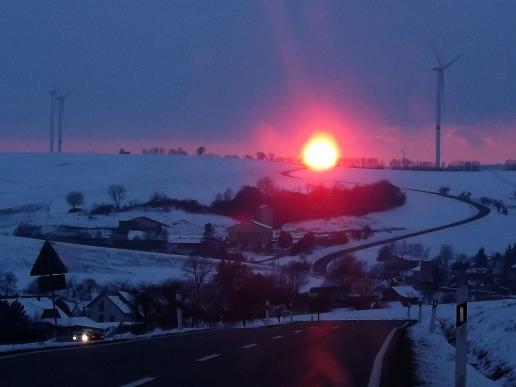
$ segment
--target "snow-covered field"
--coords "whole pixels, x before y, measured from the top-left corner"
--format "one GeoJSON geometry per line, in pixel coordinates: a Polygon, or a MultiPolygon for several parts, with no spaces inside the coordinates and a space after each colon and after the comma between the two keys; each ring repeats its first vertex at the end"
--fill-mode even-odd
{"type": "MultiPolygon", "coordinates": [[[[334,184],[336,180],[357,183],[370,183],[383,179],[387,179],[402,187],[436,190],[441,186],[450,186],[452,193],[471,191],[475,199],[483,195],[502,200],[509,206],[509,215],[505,216],[494,212],[482,220],[452,229],[414,238],[412,242],[420,242],[431,248],[432,255],[445,243],[452,244],[457,252],[472,254],[482,246],[489,252],[504,249],[507,244],[515,242],[516,210],[510,207],[516,203],[512,198],[516,180],[516,173],[498,170],[477,172],[430,172],[352,169],[339,168],[327,173],[304,171],[295,172],[296,179],[280,173],[297,166],[277,162],[209,157],[188,157],[76,154],[0,154],[0,235],[0,267],[16,271],[21,285],[28,281],[27,275],[21,275],[35,257],[39,245],[37,241],[12,239],[11,235],[15,227],[22,222],[44,225],[60,224],[95,227],[115,227],[118,221],[145,214],[168,224],[181,221],[190,222],[200,227],[209,222],[217,226],[220,233],[235,220],[208,214],[190,214],[180,211],[161,212],[134,211],[90,219],[86,215],[69,214],[65,197],[68,192],[76,190],[84,193],[86,203],[83,207],[90,208],[97,203],[108,203],[107,187],[112,184],[121,184],[127,188],[126,202],[133,200],[146,201],[155,190],[171,197],[196,199],[205,204],[211,203],[216,194],[230,188],[235,192],[244,184],[254,185],[260,177],[269,176],[281,187],[296,190],[304,189],[311,184],[334,184]],[[15,211],[1,211],[10,208],[15,211]]],[[[469,205],[451,199],[407,190],[407,205],[391,210],[362,217],[343,217],[285,225],[287,230],[326,232],[368,225],[378,231],[367,241],[372,241],[457,221],[476,213],[469,205]]],[[[175,278],[183,258],[133,252],[122,252],[77,246],[66,250],[74,250],[69,259],[75,275],[79,277],[94,276],[99,279],[130,278],[135,282],[175,278]]],[[[378,248],[372,248],[356,254],[372,264],[378,248]]],[[[308,259],[313,261],[325,253],[334,251],[339,246],[315,251],[308,259]]],[[[356,241],[345,245],[350,248],[356,241]]]]}
{"type": "MultiPolygon", "coordinates": [[[[503,201],[509,210],[509,215],[502,215],[494,211],[486,217],[478,221],[455,228],[413,238],[409,241],[421,243],[431,248],[431,254],[436,254],[442,244],[451,244],[458,253],[473,254],[481,247],[485,247],[487,252],[503,251],[508,244],[516,243],[516,198],[514,194],[516,190],[516,172],[501,170],[483,170],[479,172],[445,172],[423,171],[377,170],[338,168],[330,172],[316,173],[307,170],[295,171],[294,175],[314,184],[321,182],[346,182],[352,184],[364,184],[386,179],[403,188],[437,191],[442,186],[449,186],[451,195],[458,195],[462,192],[471,192],[473,200],[478,200],[483,196],[503,201]]],[[[454,216],[461,217],[465,210],[455,201],[443,198],[439,202],[433,201],[431,196],[408,191],[407,208],[413,201],[415,209],[408,214],[401,208],[376,215],[383,221],[392,220],[419,228],[433,224],[444,224],[454,216]]],[[[377,248],[372,248],[373,252],[365,251],[357,255],[367,257],[376,256],[377,248]]]]}

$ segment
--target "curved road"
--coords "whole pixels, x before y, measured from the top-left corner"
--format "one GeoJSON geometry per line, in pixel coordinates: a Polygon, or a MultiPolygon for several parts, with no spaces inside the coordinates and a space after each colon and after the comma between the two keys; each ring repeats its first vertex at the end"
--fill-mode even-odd
{"type": "MultiPolygon", "coordinates": [[[[322,274],[326,273],[328,265],[334,260],[351,253],[393,242],[439,231],[470,223],[480,219],[486,216],[490,213],[490,209],[486,206],[476,202],[466,201],[456,196],[445,195],[435,192],[409,188],[403,188],[409,191],[418,192],[440,196],[472,205],[477,209],[477,213],[473,216],[451,223],[422,230],[372,242],[362,244],[352,247],[343,249],[339,251],[327,255],[314,262],[313,267],[313,271],[322,274]]],[[[298,168],[290,170],[284,171],[283,170],[282,175],[293,178],[299,179],[299,177],[290,175],[294,172],[305,169],[306,168],[298,168]]],[[[349,184],[356,184],[356,182],[347,182],[341,181],[342,183],[349,184]]]]}

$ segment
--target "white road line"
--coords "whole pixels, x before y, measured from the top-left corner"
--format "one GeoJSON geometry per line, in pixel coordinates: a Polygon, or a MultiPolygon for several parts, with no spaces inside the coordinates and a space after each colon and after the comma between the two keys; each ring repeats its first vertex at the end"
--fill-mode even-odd
{"type": "Polygon", "coordinates": [[[245,345],[241,347],[241,348],[245,349],[255,347],[253,346],[257,346],[258,345],[253,343],[251,344],[245,345]]]}
{"type": "Polygon", "coordinates": [[[276,336],[272,337],[272,339],[279,339],[284,337],[281,335],[276,336]]]}
{"type": "Polygon", "coordinates": [[[396,327],[391,330],[386,338],[383,343],[380,349],[375,357],[369,380],[368,387],[379,387],[381,382],[381,378],[384,358],[387,351],[397,330],[406,328],[408,325],[408,321],[400,327],[396,327]]]}
{"type": "Polygon", "coordinates": [[[143,378],[127,384],[125,384],[121,387],[134,387],[142,385],[151,381],[155,380],[155,377],[145,377],[143,378]]]}
{"type": "Polygon", "coordinates": [[[196,360],[198,362],[203,362],[220,356],[220,354],[210,354],[212,355],[208,355],[204,357],[202,357],[196,360]]]}
{"type": "Polygon", "coordinates": [[[301,333],[304,331],[302,330],[295,330],[294,333],[301,333]]]}

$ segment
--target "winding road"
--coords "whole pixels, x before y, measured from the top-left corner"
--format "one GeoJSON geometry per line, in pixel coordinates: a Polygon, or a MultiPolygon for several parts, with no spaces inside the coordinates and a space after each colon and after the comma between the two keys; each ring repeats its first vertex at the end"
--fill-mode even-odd
{"type": "MultiPolygon", "coordinates": [[[[346,255],[351,253],[401,240],[448,229],[476,221],[485,217],[491,212],[490,208],[482,204],[471,201],[466,201],[459,197],[448,195],[443,195],[437,192],[423,190],[411,188],[402,188],[408,191],[424,193],[430,195],[435,195],[459,201],[474,206],[477,210],[476,214],[467,218],[447,224],[405,234],[372,242],[365,243],[348,248],[343,249],[333,253],[324,256],[313,263],[313,271],[320,274],[326,273],[328,265],[333,261],[346,255]]],[[[291,174],[307,168],[297,168],[282,172],[282,175],[292,178],[299,179],[301,178],[291,174]]],[[[355,182],[338,181],[344,184],[358,184],[355,182]]]]}

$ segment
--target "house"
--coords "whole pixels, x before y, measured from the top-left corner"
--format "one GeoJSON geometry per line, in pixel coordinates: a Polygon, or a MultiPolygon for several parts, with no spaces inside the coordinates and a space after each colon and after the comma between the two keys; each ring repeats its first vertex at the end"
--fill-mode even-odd
{"type": "Polygon", "coordinates": [[[404,306],[413,305],[417,304],[422,297],[420,293],[415,289],[411,286],[405,285],[396,285],[388,288],[383,292],[382,298],[382,302],[401,302],[404,306]]]}
{"type": "Polygon", "coordinates": [[[153,219],[143,216],[124,221],[119,221],[118,231],[117,229],[118,236],[122,239],[127,239],[131,240],[136,239],[163,240],[165,235],[168,235],[168,225],[153,219]]]}
{"type": "Polygon", "coordinates": [[[31,322],[45,322],[53,324],[54,322],[54,314],[58,321],[59,325],[59,320],[65,318],[67,315],[65,311],[63,311],[56,303],[55,313],[53,307],[52,299],[48,297],[20,297],[18,298],[9,299],[8,301],[18,301],[22,305],[27,316],[31,322]]]}
{"type": "Polygon", "coordinates": [[[273,242],[273,227],[254,220],[249,220],[230,227],[228,228],[229,242],[236,245],[246,248],[264,250],[273,242]]]}
{"type": "Polygon", "coordinates": [[[114,293],[103,293],[94,298],[86,307],[86,313],[89,318],[97,322],[129,322],[133,321],[134,314],[131,306],[133,302],[133,297],[129,294],[123,291],[119,291],[114,293]]]}

